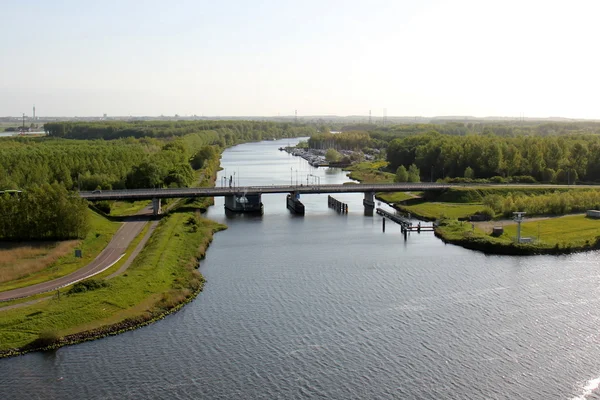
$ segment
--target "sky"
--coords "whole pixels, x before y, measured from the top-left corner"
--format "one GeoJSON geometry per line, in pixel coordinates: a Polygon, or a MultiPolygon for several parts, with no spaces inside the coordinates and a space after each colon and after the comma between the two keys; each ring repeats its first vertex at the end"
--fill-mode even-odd
{"type": "Polygon", "coordinates": [[[0,41],[0,116],[31,115],[35,103],[37,116],[156,116],[160,115],[245,116],[311,115],[367,115],[371,109],[373,116],[486,116],[600,118],[599,24],[600,4],[597,0],[544,1],[532,0],[372,0],[176,1],[0,0],[2,19],[0,41]]]}

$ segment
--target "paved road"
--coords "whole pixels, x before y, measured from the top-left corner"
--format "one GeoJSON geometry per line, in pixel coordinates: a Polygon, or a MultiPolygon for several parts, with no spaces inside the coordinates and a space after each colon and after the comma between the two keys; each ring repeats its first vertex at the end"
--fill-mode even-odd
{"type": "Polygon", "coordinates": [[[131,241],[141,232],[148,220],[151,214],[151,208],[146,208],[140,213],[130,218],[126,219],[106,248],[88,265],[66,276],[50,281],[30,286],[12,290],[0,292],[0,302],[25,297],[56,290],[60,288],[77,282],[95,275],[107,269],[119,260],[124,254],[131,241]]]}

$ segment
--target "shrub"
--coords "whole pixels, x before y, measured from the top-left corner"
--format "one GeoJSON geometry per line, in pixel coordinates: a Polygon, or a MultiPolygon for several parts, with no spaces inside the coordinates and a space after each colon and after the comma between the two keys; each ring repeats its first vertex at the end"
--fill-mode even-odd
{"type": "Polygon", "coordinates": [[[536,179],[534,177],[526,175],[522,175],[524,176],[512,176],[511,178],[511,182],[516,183],[537,183],[536,179]]]}
{"type": "Polygon", "coordinates": [[[110,214],[111,210],[111,202],[107,201],[96,201],[95,204],[96,208],[106,214],[110,214]]]}
{"type": "Polygon", "coordinates": [[[97,279],[89,279],[82,281],[78,282],[69,290],[68,294],[80,293],[110,286],[109,283],[103,280],[97,279]]]}
{"type": "Polygon", "coordinates": [[[47,347],[52,345],[59,341],[61,338],[56,331],[49,329],[45,329],[39,333],[38,337],[31,345],[35,347],[47,347]]]}

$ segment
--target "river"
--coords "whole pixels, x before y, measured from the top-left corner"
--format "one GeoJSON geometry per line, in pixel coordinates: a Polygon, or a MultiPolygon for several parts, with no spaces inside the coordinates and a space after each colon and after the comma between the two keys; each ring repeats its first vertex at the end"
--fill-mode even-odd
{"type": "MultiPolygon", "coordinates": [[[[113,337],[47,352],[0,360],[0,399],[136,399],[145,398],[272,399],[318,398],[341,399],[569,399],[599,398],[596,389],[600,381],[599,317],[600,277],[598,252],[556,257],[547,256],[527,257],[489,256],[442,243],[429,232],[411,233],[405,242],[398,226],[388,222],[384,234],[380,216],[364,217],[361,193],[335,196],[349,204],[349,214],[341,215],[327,207],[327,195],[306,195],[301,199],[307,208],[305,217],[291,216],[285,205],[285,195],[264,195],[264,216],[225,218],[222,198],[207,213],[207,217],[227,223],[230,228],[217,234],[200,269],[208,280],[203,292],[181,311],[147,327],[113,337]]],[[[240,186],[310,182],[340,183],[348,180],[342,171],[312,168],[303,160],[276,149],[298,140],[285,140],[243,144],[223,153],[221,176],[234,176],[240,186]]]]}

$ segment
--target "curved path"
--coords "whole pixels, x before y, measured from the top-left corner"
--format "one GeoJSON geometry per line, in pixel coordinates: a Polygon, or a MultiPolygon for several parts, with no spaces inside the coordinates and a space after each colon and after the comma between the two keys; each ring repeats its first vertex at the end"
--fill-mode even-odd
{"type": "Polygon", "coordinates": [[[107,269],[118,261],[124,254],[129,245],[142,230],[151,216],[151,210],[147,208],[140,213],[130,218],[126,219],[106,248],[89,264],[68,275],[49,281],[26,287],[0,292],[0,302],[26,297],[55,290],[93,276],[107,269]]]}

